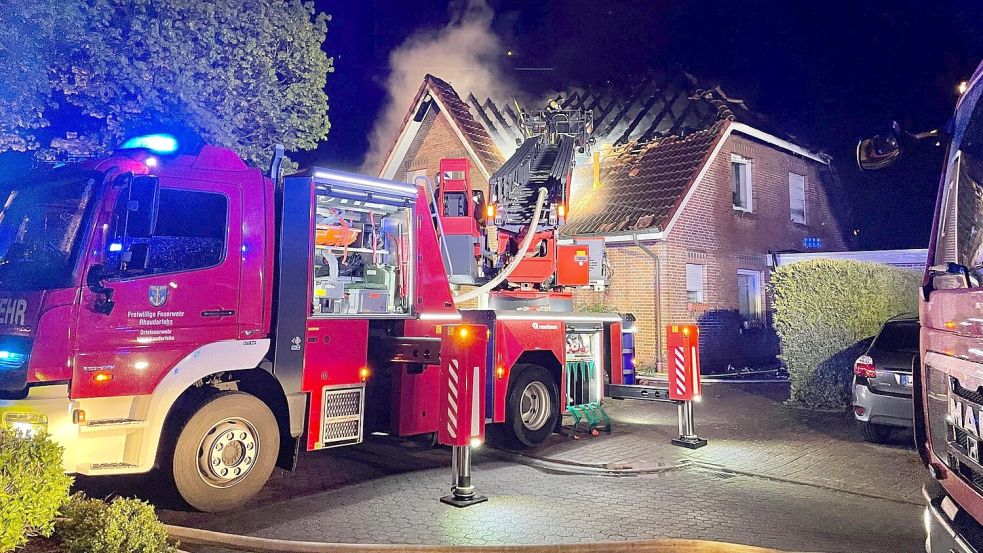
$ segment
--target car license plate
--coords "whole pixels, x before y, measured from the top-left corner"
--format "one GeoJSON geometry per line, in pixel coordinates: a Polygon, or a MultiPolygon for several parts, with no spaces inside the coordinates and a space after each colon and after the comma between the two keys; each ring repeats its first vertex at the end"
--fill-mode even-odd
{"type": "Polygon", "coordinates": [[[904,387],[912,387],[912,375],[899,375],[899,384],[904,387]]]}

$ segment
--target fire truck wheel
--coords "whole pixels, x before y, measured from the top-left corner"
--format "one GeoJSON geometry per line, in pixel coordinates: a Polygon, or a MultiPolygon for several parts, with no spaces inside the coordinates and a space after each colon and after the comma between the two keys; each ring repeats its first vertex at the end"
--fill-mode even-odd
{"type": "Polygon", "coordinates": [[[279,451],[279,430],[274,416],[268,407],[254,396],[239,392],[223,392],[207,398],[186,422],[178,434],[170,468],[174,483],[180,496],[191,506],[201,511],[214,512],[229,510],[243,505],[265,485],[273,470],[279,451]]]}
{"type": "Polygon", "coordinates": [[[546,368],[536,365],[522,365],[514,367],[506,401],[506,421],[504,427],[506,438],[514,447],[525,448],[538,445],[547,439],[555,428],[558,416],[559,396],[556,383],[546,368]]]}

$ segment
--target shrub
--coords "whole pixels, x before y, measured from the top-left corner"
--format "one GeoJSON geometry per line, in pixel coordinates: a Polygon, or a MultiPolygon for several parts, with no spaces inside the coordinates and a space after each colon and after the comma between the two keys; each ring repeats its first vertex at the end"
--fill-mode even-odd
{"type": "Polygon", "coordinates": [[[864,262],[829,260],[815,260],[795,263],[777,268],[772,275],[771,284],[774,294],[774,321],[781,345],[780,357],[787,367],[791,378],[791,402],[813,409],[842,409],[849,405],[853,362],[861,353],[884,321],[896,315],[917,310],[917,293],[920,277],[919,272],[864,262]]]}
{"type": "Polygon", "coordinates": [[[600,302],[594,303],[587,303],[577,306],[576,311],[590,313],[611,313],[618,312],[617,308],[611,305],[600,302]]]}
{"type": "Polygon", "coordinates": [[[57,533],[67,553],[161,553],[176,551],[167,543],[167,533],[151,505],[137,499],[117,498],[108,503],[95,499],[89,499],[80,493],[74,495],[61,511],[65,518],[57,524],[57,533]]]}
{"type": "Polygon", "coordinates": [[[0,427],[0,551],[10,551],[24,544],[30,535],[50,536],[53,528],[53,520],[59,509],[67,499],[72,479],[63,472],[62,463],[63,449],[42,434],[31,436],[0,427]]]}

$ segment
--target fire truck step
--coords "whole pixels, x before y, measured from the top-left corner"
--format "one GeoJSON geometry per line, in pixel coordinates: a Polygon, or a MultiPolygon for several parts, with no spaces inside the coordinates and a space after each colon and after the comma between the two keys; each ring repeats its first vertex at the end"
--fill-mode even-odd
{"type": "Polygon", "coordinates": [[[326,387],[323,394],[321,441],[320,447],[325,448],[356,444],[362,442],[364,433],[365,385],[361,386],[331,389],[326,387]]]}
{"type": "Polygon", "coordinates": [[[574,419],[572,424],[566,433],[570,437],[574,437],[581,422],[585,424],[587,433],[591,433],[601,425],[606,433],[611,433],[611,423],[609,418],[602,406],[596,402],[588,402],[590,403],[575,405],[568,405],[567,410],[574,419]]]}
{"type": "Polygon", "coordinates": [[[147,425],[145,420],[125,418],[119,419],[106,419],[92,420],[80,425],[80,431],[85,432],[111,431],[116,430],[123,430],[130,432],[144,428],[147,425]]]}
{"type": "Polygon", "coordinates": [[[85,475],[91,475],[105,473],[131,472],[138,467],[134,464],[122,462],[107,462],[105,463],[94,463],[87,465],[83,465],[79,467],[79,473],[85,475]]]}
{"type": "Polygon", "coordinates": [[[611,432],[610,420],[600,403],[601,397],[597,397],[597,379],[601,377],[594,361],[585,359],[567,361],[566,366],[567,384],[566,388],[567,404],[567,412],[573,417],[573,423],[566,433],[570,438],[575,436],[579,426],[583,422],[588,433],[593,433],[598,427],[603,425],[605,432],[611,432]]]}

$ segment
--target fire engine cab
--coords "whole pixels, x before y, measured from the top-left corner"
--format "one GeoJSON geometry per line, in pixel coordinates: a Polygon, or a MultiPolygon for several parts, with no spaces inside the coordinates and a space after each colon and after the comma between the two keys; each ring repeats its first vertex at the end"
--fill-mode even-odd
{"type": "MultiPolygon", "coordinates": [[[[300,446],[313,450],[359,443],[369,431],[405,436],[438,432],[441,346],[447,325],[471,324],[488,334],[483,356],[486,380],[484,421],[504,440],[519,447],[536,446],[558,428],[567,405],[601,401],[603,374],[621,382],[621,319],[615,314],[582,314],[524,309],[457,309],[449,281],[446,246],[465,248],[463,260],[487,250],[485,244],[450,245],[439,236],[436,204],[471,208],[470,198],[454,198],[448,186],[437,200],[428,186],[395,182],[319,168],[283,178],[247,166],[234,151],[207,145],[187,150],[166,134],[128,140],[111,156],[31,174],[0,195],[0,422],[25,432],[44,431],[64,447],[64,470],[85,475],[116,475],[162,469],[191,507],[212,512],[242,505],[264,485],[276,465],[291,469],[300,446]],[[592,367],[568,377],[568,364],[592,367]]],[[[471,226],[448,230],[471,233],[471,226]]]]}

